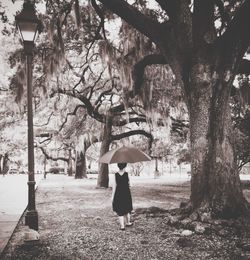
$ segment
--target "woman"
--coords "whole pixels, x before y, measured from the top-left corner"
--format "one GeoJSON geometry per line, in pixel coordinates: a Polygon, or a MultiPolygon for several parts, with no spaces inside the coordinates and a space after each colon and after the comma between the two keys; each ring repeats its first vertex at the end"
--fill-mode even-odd
{"type": "Polygon", "coordinates": [[[112,202],[113,210],[117,213],[119,220],[120,224],[120,228],[121,230],[125,230],[125,224],[126,226],[130,226],[134,225],[130,221],[131,212],[133,208],[132,207],[132,200],[129,183],[129,178],[128,174],[125,170],[127,163],[118,163],[117,165],[119,169],[119,170],[116,174],[115,172],[115,177],[113,182],[112,197],[112,202]]]}

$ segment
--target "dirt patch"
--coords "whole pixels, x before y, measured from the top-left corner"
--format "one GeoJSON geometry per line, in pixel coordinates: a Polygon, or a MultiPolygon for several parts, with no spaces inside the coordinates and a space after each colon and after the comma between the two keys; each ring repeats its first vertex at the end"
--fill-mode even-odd
{"type": "MultiPolygon", "coordinates": [[[[2,257],[3,260],[10,259],[20,260],[33,259],[61,259],[65,260],[80,259],[130,259],[152,259],[228,259],[250,259],[250,252],[248,240],[250,235],[249,223],[244,221],[224,222],[219,222],[212,225],[208,223],[204,228],[197,229],[197,224],[192,226],[188,223],[183,223],[175,219],[170,210],[180,206],[180,202],[188,200],[190,193],[190,188],[188,183],[173,185],[154,183],[154,179],[149,183],[138,183],[132,187],[132,193],[135,211],[132,217],[134,225],[120,232],[117,218],[111,209],[111,189],[95,189],[95,180],[69,180],[66,176],[62,180],[55,177],[43,181],[38,188],[36,200],[39,217],[39,229],[40,239],[39,243],[32,245],[25,244],[23,240],[24,230],[23,220],[20,222],[2,257]],[[191,233],[185,232],[188,228],[191,233]]],[[[250,195],[247,190],[247,196],[250,195]]]]}

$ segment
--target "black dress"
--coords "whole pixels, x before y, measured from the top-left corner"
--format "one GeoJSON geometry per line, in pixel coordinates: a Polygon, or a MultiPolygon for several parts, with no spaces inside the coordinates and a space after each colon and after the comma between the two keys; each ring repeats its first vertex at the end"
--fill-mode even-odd
{"type": "Polygon", "coordinates": [[[118,174],[120,173],[115,173],[116,189],[114,196],[113,203],[113,211],[114,211],[120,216],[126,215],[126,214],[131,212],[133,208],[132,207],[132,199],[130,190],[129,185],[128,173],[126,172],[125,171],[123,175],[118,174]]]}

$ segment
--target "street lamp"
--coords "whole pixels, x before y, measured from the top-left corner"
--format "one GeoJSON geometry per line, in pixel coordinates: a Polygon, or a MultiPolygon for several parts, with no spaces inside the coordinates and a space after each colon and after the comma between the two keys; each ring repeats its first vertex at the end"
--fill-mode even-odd
{"type": "Polygon", "coordinates": [[[23,5],[23,9],[21,11],[16,17],[16,21],[17,27],[21,36],[23,44],[26,57],[27,88],[27,107],[28,139],[28,205],[25,217],[25,225],[27,225],[34,230],[38,230],[38,214],[36,210],[35,199],[35,187],[34,164],[34,147],[33,124],[32,97],[32,67],[33,53],[34,41],[37,34],[40,30],[41,26],[39,21],[36,15],[34,4],[29,1],[25,1],[23,5]]]}

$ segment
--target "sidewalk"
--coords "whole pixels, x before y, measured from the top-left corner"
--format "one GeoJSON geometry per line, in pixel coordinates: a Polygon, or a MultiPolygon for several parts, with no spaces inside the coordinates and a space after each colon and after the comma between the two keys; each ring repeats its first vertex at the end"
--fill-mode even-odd
{"type": "MultiPolygon", "coordinates": [[[[15,174],[11,175],[5,175],[4,177],[0,176],[0,256],[9,240],[27,205],[28,197],[28,184],[27,186],[28,176],[26,175],[20,175],[15,174]]],[[[37,184],[43,176],[41,174],[35,176],[37,184]]]]}

